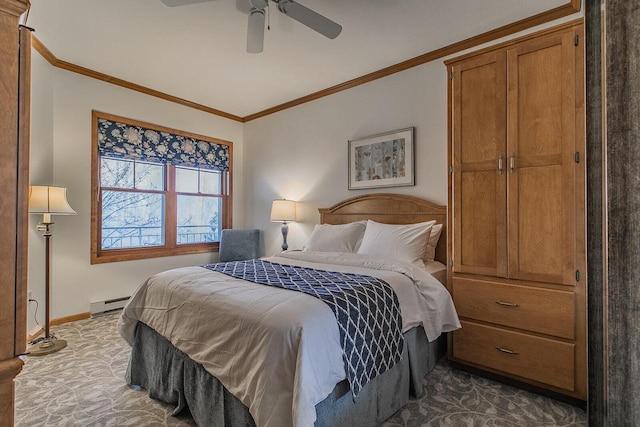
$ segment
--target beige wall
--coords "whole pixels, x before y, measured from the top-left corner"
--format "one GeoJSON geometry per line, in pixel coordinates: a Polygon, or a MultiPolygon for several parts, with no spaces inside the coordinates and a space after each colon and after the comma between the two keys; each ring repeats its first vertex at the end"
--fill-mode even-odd
{"type": "Polygon", "coordinates": [[[281,242],[280,226],[269,222],[269,210],[272,199],[283,197],[299,201],[299,222],[289,224],[289,249],[301,249],[319,220],[318,207],[328,207],[346,198],[373,192],[391,192],[419,196],[441,204],[447,204],[447,169],[446,165],[447,121],[446,69],[440,61],[420,66],[301,106],[246,123],[244,138],[247,151],[245,158],[245,222],[264,230],[265,254],[278,253],[281,242]],[[348,190],[348,140],[413,126],[415,129],[415,186],[390,188],[375,190],[348,190]]]}
{"type": "MultiPolygon", "coordinates": [[[[246,123],[244,127],[245,157],[245,223],[263,230],[265,255],[279,252],[281,243],[280,225],[269,222],[270,203],[274,199],[283,197],[299,201],[299,222],[290,224],[288,240],[290,249],[302,249],[319,219],[318,208],[330,206],[346,198],[373,192],[389,192],[418,196],[443,205],[447,203],[447,76],[443,58],[312,102],[246,123]],[[348,140],[413,126],[415,129],[415,186],[383,188],[376,190],[348,190],[348,140]]],[[[490,43],[494,44],[581,17],[583,12],[490,43]]],[[[489,45],[482,45],[472,50],[484,48],[489,45]]],[[[453,56],[458,56],[468,52],[461,52],[453,56]]]]}
{"type": "MultiPolygon", "coordinates": [[[[53,182],[53,75],[51,67],[39,54],[32,52],[32,92],[31,113],[32,119],[30,157],[30,184],[35,185],[46,185],[53,182]]],[[[34,303],[28,303],[28,325],[27,330],[32,333],[35,326],[34,318],[37,314],[38,323],[43,324],[44,320],[44,303],[45,299],[44,290],[44,239],[36,229],[37,223],[42,220],[42,215],[30,215],[29,222],[29,289],[32,293],[31,298],[39,302],[39,307],[34,303]]]]}
{"type": "MultiPolygon", "coordinates": [[[[31,184],[51,184],[68,187],[68,201],[78,214],[74,216],[54,216],[52,247],[52,299],[51,318],[58,318],[89,311],[89,302],[130,295],[145,278],[160,271],[176,267],[214,262],[218,254],[199,254],[95,265],[90,265],[90,251],[91,113],[92,109],[178,129],[232,141],[235,172],[242,171],[243,136],[242,124],[52,67],[33,51],[33,63],[31,177],[31,184]]],[[[40,324],[44,318],[43,309],[44,295],[43,286],[44,252],[41,234],[34,230],[38,218],[31,218],[29,288],[40,304],[38,315],[40,324]]],[[[235,227],[243,227],[242,207],[243,182],[242,173],[236,172],[234,178],[233,222],[235,227]]],[[[31,304],[29,330],[34,327],[33,315],[35,306],[31,304]]]]}
{"type": "MultiPolygon", "coordinates": [[[[140,282],[153,273],[169,268],[215,261],[216,255],[197,255],[115,263],[91,266],[89,262],[90,228],[90,113],[92,109],[228,140],[234,141],[234,228],[260,228],[263,232],[263,255],[279,253],[281,243],[280,224],[269,222],[271,200],[284,197],[299,201],[299,222],[290,224],[288,241],[290,249],[302,249],[315,224],[319,222],[318,208],[330,206],[346,198],[373,192],[389,192],[418,196],[440,204],[447,203],[447,70],[440,59],[369,83],[243,124],[187,108],[52,67],[34,52],[33,78],[34,84],[32,105],[45,105],[51,108],[34,108],[32,122],[32,182],[43,171],[33,169],[49,165],[43,157],[52,153],[52,183],[68,187],[69,202],[79,215],[69,217],[56,217],[54,226],[52,319],[89,311],[89,302],[131,294],[140,282]],[[347,174],[347,140],[414,126],[415,131],[416,186],[348,191],[347,174]]],[[[41,296],[42,244],[33,219],[30,243],[30,287],[34,297],[41,296]]],[[[542,27],[547,27],[579,17],[581,13],[542,27]]]]}

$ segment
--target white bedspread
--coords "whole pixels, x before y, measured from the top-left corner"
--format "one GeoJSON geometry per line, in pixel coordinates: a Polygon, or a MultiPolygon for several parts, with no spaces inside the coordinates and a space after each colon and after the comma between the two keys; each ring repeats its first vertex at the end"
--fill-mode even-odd
{"type": "MultiPolygon", "coordinates": [[[[248,282],[200,267],[185,267],[156,274],[140,285],[123,311],[117,327],[121,334],[131,345],[137,321],[141,321],[155,330],[213,375],[248,408],[258,426],[311,426],[316,419],[315,405],[328,396],[338,382],[346,378],[337,324],[331,309],[323,302],[307,294],[248,282]]],[[[277,263],[297,265],[319,269],[367,274],[381,279],[391,285],[398,296],[403,319],[403,331],[422,323],[431,342],[442,333],[457,329],[460,325],[449,294],[441,284],[422,269],[413,267],[409,264],[345,253],[286,252],[269,260],[277,263]]]]}

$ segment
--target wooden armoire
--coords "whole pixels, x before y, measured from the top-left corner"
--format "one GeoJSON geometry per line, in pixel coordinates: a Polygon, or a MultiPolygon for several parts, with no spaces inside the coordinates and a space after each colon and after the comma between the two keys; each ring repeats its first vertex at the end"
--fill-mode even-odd
{"type": "Polygon", "coordinates": [[[449,192],[449,266],[448,285],[463,327],[452,333],[449,342],[449,358],[456,365],[529,386],[568,399],[585,400],[587,391],[586,316],[584,80],[584,46],[582,22],[576,21],[444,62],[449,70],[449,151],[450,169],[449,192]]]}
{"type": "Polygon", "coordinates": [[[14,420],[15,377],[21,371],[23,363],[19,356],[26,351],[27,297],[27,269],[29,156],[30,78],[31,32],[29,28],[19,26],[20,18],[28,8],[29,0],[0,0],[0,130],[0,182],[3,188],[0,194],[0,287],[0,427],[13,426],[14,420]]]}

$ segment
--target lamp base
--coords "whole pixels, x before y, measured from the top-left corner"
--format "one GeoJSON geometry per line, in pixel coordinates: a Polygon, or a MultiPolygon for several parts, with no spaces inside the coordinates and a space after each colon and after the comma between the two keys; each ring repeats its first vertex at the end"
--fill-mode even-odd
{"type": "Polygon", "coordinates": [[[281,229],[283,238],[283,243],[281,247],[282,249],[282,251],[286,251],[288,248],[287,240],[288,230],[288,225],[286,221],[283,221],[281,229]]]}
{"type": "Polygon", "coordinates": [[[28,347],[27,351],[29,356],[42,356],[57,352],[67,347],[67,342],[66,340],[51,338],[47,338],[39,342],[28,347]]]}

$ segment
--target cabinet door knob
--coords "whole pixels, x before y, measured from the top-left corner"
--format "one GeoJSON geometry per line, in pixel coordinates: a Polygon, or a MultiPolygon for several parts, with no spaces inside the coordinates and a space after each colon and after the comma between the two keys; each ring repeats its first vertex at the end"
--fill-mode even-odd
{"type": "Polygon", "coordinates": [[[515,153],[512,153],[510,157],[510,171],[512,174],[515,173],[515,153]]]}
{"type": "Polygon", "coordinates": [[[499,174],[502,175],[503,173],[503,157],[504,156],[500,155],[498,161],[498,166],[499,174]]]}
{"type": "Polygon", "coordinates": [[[497,350],[504,353],[512,355],[518,355],[519,353],[515,351],[500,347],[495,347],[496,349],[497,350]]]}
{"type": "Polygon", "coordinates": [[[504,306],[513,307],[517,307],[520,305],[513,303],[501,301],[495,301],[495,303],[504,306]]]}

